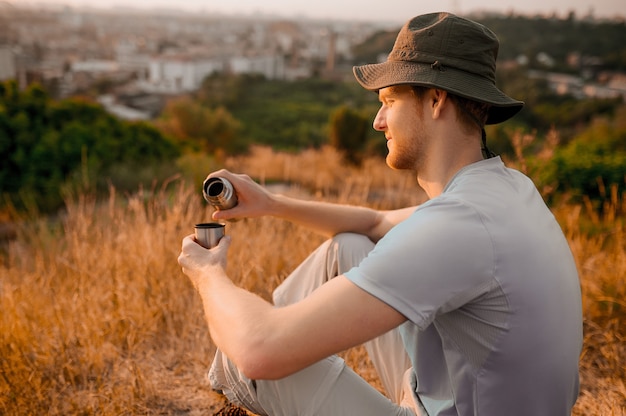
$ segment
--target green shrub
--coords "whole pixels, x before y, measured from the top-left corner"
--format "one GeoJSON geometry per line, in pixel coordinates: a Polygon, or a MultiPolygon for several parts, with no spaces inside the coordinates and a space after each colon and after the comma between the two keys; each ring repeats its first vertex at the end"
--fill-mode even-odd
{"type": "Polygon", "coordinates": [[[619,195],[624,194],[626,173],[626,127],[618,125],[618,122],[609,122],[605,120],[595,122],[586,130],[566,145],[556,149],[554,156],[550,162],[545,166],[538,180],[544,184],[551,184],[558,193],[566,193],[577,200],[585,196],[594,201],[600,201],[607,197],[606,189],[615,186],[619,195]]]}

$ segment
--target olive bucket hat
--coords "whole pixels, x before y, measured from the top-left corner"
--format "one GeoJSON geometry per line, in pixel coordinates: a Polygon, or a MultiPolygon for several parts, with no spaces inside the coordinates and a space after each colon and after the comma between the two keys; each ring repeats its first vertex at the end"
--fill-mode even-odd
{"type": "Polygon", "coordinates": [[[485,26],[449,13],[432,13],[416,17],[407,22],[400,31],[386,62],[353,67],[355,78],[364,88],[374,91],[394,85],[416,85],[443,89],[459,96],[491,105],[486,123],[495,125],[512,117],[522,109],[524,103],[510,98],[495,86],[496,60],[499,46],[499,42],[495,34],[485,26]]]}

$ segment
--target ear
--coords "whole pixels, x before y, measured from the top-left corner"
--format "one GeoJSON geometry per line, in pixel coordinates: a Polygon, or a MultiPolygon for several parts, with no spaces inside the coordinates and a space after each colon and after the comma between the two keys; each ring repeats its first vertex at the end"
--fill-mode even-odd
{"type": "Polygon", "coordinates": [[[432,116],[434,120],[440,117],[444,107],[447,102],[447,91],[439,89],[432,89],[430,98],[432,105],[432,116]]]}

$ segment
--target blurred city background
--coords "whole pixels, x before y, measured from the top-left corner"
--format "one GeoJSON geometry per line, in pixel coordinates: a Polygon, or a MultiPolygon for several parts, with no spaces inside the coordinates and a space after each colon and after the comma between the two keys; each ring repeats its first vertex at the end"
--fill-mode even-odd
{"type": "MultiPolygon", "coordinates": [[[[533,180],[565,232],[579,270],[583,295],[584,343],[580,361],[581,389],[573,416],[626,416],[626,103],[626,24],[623,1],[453,0],[428,6],[414,0],[358,1],[317,0],[313,2],[238,0],[216,3],[200,0],[68,0],[64,5],[52,1],[0,0],[0,415],[225,415],[225,398],[212,390],[204,377],[215,350],[203,316],[200,298],[176,262],[182,238],[193,231],[193,224],[210,220],[211,209],[201,197],[201,183],[209,172],[223,168],[242,173],[279,192],[304,198],[390,209],[419,204],[425,199],[412,172],[391,171],[385,164],[385,138],[371,126],[379,104],[376,95],[358,86],[351,66],[385,60],[401,25],[414,15],[445,9],[488,25],[501,40],[496,84],[511,96],[526,102],[526,107],[511,121],[486,128],[490,149],[533,180]]],[[[229,252],[229,273],[235,283],[268,299],[272,289],[325,238],[299,226],[266,216],[227,224],[233,243],[229,252]]],[[[375,387],[383,390],[364,349],[356,347],[342,354],[347,363],[375,387]]]]}

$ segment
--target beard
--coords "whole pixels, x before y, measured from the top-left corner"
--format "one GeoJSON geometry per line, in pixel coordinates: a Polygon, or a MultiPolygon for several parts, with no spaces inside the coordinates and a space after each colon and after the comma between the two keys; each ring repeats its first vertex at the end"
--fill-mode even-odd
{"type": "Polygon", "coordinates": [[[388,153],[386,157],[386,164],[391,168],[395,170],[406,170],[419,171],[419,167],[423,165],[425,152],[424,145],[424,134],[423,130],[402,138],[405,139],[400,141],[392,138],[389,144],[388,142],[388,153]]]}

